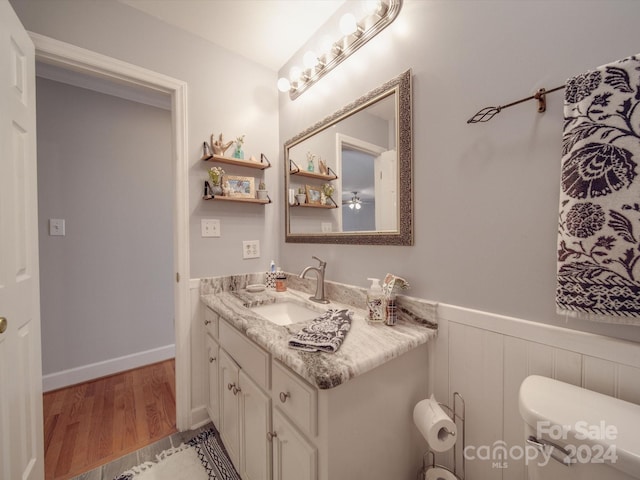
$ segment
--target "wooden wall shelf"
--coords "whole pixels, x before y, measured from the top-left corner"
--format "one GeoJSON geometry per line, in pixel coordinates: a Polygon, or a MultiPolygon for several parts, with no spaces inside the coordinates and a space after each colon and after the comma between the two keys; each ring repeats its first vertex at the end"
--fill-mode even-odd
{"type": "Polygon", "coordinates": [[[248,160],[234,158],[215,155],[204,161],[209,161],[228,164],[251,168],[263,170],[272,166],[269,161],[265,155],[261,153],[261,162],[256,162],[248,160]]]}
{"type": "Polygon", "coordinates": [[[291,205],[289,206],[295,207],[312,208],[329,209],[333,209],[338,208],[337,205],[332,205],[312,204],[307,203],[303,204],[299,204],[291,205]]]}
{"type": "Polygon", "coordinates": [[[208,196],[203,196],[203,200],[211,200],[233,202],[244,203],[263,204],[263,205],[271,203],[271,199],[269,197],[266,199],[247,198],[241,197],[216,196],[206,195],[208,196]]]}
{"type": "Polygon", "coordinates": [[[290,174],[299,176],[311,178],[325,180],[329,181],[334,180],[338,178],[336,175],[327,175],[318,173],[310,172],[302,170],[297,170],[299,171],[290,171],[290,174]]]}

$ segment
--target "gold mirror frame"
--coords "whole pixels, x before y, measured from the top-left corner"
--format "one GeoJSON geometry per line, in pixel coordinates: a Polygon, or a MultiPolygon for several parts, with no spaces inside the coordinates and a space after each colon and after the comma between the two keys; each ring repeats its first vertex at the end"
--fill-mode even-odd
{"type": "Polygon", "coordinates": [[[371,245],[399,245],[408,246],[413,245],[413,196],[412,159],[412,111],[411,70],[407,70],[395,78],[375,89],[329,116],[284,143],[285,157],[284,168],[285,242],[290,243],[315,243],[371,245]],[[289,150],[303,141],[366,108],[382,98],[388,97],[391,93],[395,94],[396,108],[396,124],[398,163],[398,230],[393,232],[376,232],[372,231],[356,232],[307,233],[290,233],[290,206],[288,200],[290,169],[289,150]]]}

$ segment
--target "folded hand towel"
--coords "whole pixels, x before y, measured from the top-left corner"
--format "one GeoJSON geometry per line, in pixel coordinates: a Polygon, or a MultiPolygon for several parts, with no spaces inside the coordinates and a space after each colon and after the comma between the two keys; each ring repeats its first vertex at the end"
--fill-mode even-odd
{"type": "Polygon", "coordinates": [[[326,313],[314,319],[311,324],[302,328],[301,331],[291,337],[288,343],[289,348],[311,352],[323,352],[334,353],[339,349],[347,333],[350,329],[353,312],[346,309],[339,310],[335,309],[329,309],[326,313]]]}
{"type": "Polygon", "coordinates": [[[558,245],[558,277],[556,299],[559,313],[566,313],[581,318],[616,323],[640,324],[640,179],[638,175],[638,162],[640,158],[640,56],[632,56],[571,78],[567,83],[564,110],[563,154],[562,158],[558,245]]]}

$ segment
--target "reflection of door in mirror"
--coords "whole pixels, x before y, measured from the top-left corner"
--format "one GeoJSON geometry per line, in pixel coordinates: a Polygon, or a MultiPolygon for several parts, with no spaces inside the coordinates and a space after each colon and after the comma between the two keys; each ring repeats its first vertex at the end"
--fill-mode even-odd
{"type": "Polygon", "coordinates": [[[395,149],[388,150],[383,146],[378,145],[356,138],[338,134],[336,138],[337,144],[337,165],[343,175],[339,180],[339,190],[341,194],[342,206],[338,223],[340,231],[347,232],[376,231],[396,231],[398,227],[397,200],[397,155],[395,149]]]}

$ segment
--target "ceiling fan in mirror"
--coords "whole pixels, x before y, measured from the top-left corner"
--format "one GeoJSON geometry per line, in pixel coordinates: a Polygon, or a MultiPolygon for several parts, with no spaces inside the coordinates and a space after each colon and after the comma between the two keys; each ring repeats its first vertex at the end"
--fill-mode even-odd
{"type": "Polygon", "coordinates": [[[348,207],[352,210],[356,211],[360,210],[362,206],[362,202],[358,195],[358,191],[352,191],[353,197],[352,195],[351,199],[342,203],[348,205],[348,207]]]}

